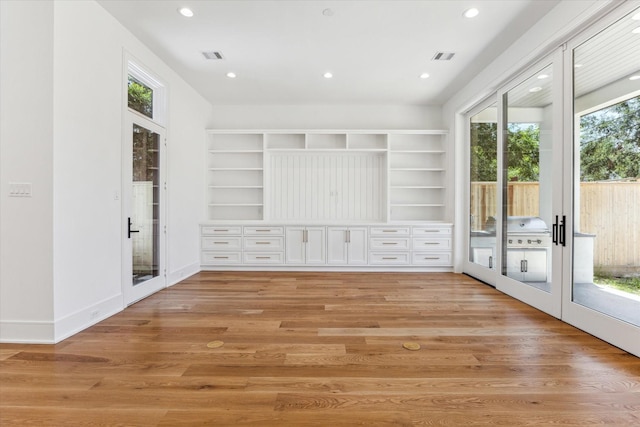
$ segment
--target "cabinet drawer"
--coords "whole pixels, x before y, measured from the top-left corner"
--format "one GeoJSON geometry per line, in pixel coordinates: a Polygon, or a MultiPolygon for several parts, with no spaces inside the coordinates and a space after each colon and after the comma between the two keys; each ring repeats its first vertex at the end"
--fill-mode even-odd
{"type": "Polygon", "coordinates": [[[370,238],[370,250],[410,250],[410,238],[370,238]]]}
{"type": "Polygon", "coordinates": [[[439,238],[413,238],[413,250],[429,251],[433,250],[436,251],[449,250],[451,247],[451,238],[445,238],[441,239],[439,238]]]}
{"type": "Polygon", "coordinates": [[[202,250],[220,250],[224,251],[235,250],[241,250],[241,237],[203,237],[201,240],[202,250]]]}
{"type": "Polygon", "coordinates": [[[236,264],[241,264],[241,252],[202,252],[201,259],[202,265],[213,265],[236,264]]]}
{"type": "Polygon", "coordinates": [[[409,252],[399,252],[393,253],[391,252],[387,253],[377,252],[375,253],[370,253],[369,258],[370,264],[375,265],[409,265],[409,252]]]}
{"type": "Polygon", "coordinates": [[[248,227],[244,226],[244,235],[282,235],[284,234],[284,227],[248,227]]]}
{"type": "Polygon", "coordinates": [[[412,258],[412,263],[418,265],[451,266],[451,253],[419,252],[414,252],[412,258]]]}
{"type": "Polygon", "coordinates": [[[410,236],[410,227],[376,227],[370,227],[370,234],[373,236],[385,236],[389,237],[398,236],[410,236]]]}
{"type": "Polygon", "coordinates": [[[264,253],[256,252],[244,252],[244,264],[282,264],[284,261],[284,256],[282,252],[262,252],[264,253]]]}
{"type": "Polygon", "coordinates": [[[413,235],[416,236],[425,236],[423,237],[431,236],[450,235],[451,233],[451,227],[413,227],[413,235]]]}
{"type": "Polygon", "coordinates": [[[263,251],[280,251],[284,250],[284,237],[244,237],[244,250],[263,251]]]}
{"type": "Polygon", "coordinates": [[[238,226],[232,226],[228,227],[224,226],[202,226],[202,235],[242,235],[242,227],[238,226]]]}

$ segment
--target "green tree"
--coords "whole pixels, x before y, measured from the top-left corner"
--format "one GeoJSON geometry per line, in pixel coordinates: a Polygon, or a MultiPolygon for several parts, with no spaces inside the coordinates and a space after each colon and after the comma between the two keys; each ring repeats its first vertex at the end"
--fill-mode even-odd
{"type": "Polygon", "coordinates": [[[149,118],[153,118],[153,90],[140,82],[129,76],[128,81],[128,107],[143,114],[149,118]]]}
{"type": "Polygon", "coordinates": [[[583,116],[580,120],[580,135],[581,165],[580,172],[582,181],[614,180],[640,177],[640,97],[636,97],[583,116]]]}
{"type": "MultiPolygon", "coordinates": [[[[508,143],[507,158],[509,167],[507,179],[522,181],[537,181],[539,177],[539,127],[535,124],[512,124],[508,128],[508,143]]],[[[497,123],[471,123],[471,180],[475,182],[496,182],[498,177],[497,160],[497,123]]]]}

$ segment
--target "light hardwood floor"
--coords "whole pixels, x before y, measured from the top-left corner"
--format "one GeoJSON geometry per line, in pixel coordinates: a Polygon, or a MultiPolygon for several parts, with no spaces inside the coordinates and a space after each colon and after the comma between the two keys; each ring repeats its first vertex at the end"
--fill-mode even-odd
{"type": "Polygon", "coordinates": [[[0,426],[38,426],[123,425],[140,426],[227,425],[290,426],[399,426],[422,425],[470,426],[537,426],[640,425],[640,359],[563,323],[466,276],[449,274],[273,273],[199,273],[56,345],[0,345],[0,426]],[[420,343],[422,349],[412,352],[401,347],[407,341],[420,343]],[[208,348],[207,343],[218,340],[225,342],[221,348],[208,348]]]}

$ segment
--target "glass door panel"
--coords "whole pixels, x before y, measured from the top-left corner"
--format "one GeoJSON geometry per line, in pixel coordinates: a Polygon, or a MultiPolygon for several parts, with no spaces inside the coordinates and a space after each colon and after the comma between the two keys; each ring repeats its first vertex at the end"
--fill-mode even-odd
{"type": "Polygon", "coordinates": [[[640,61],[640,9],[636,9],[573,49],[574,122],[573,175],[573,239],[571,292],[568,292],[571,302],[585,309],[575,311],[575,305],[567,305],[567,311],[570,319],[577,319],[581,328],[593,328],[593,333],[600,336],[599,329],[626,330],[627,338],[614,332],[603,338],[625,348],[633,335],[639,344],[640,310],[640,61]]]}
{"type": "Polygon", "coordinates": [[[552,97],[553,67],[549,65],[534,74],[506,94],[506,117],[503,135],[506,141],[504,149],[504,170],[503,219],[503,274],[520,282],[525,285],[534,287],[545,292],[551,292],[551,242],[550,227],[552,220],[553,189],[552,184],[553,165],[551,152],[553,141],[553,101],[552,97]]]}
{"type": "Polygon", "coordinates": [[[132,206],[128,232],[132,245],[132,284],[136,286],[159,275],[159,159],[160,135],[134,123],[133,127],[132,178],[131,188],[132,206]]]}
{"type": "Polygon", "coordinates": [[[470,262],[495,271],[497,264],[496,253],[496,227],[498,187],[498,158],[497,151],[498,145],[497,104],[495,103],[471,117],[469,121],[470,149],[470,205],[469,250],[468,254],[470,262]]]}
{"type": "Polygon", "coordinates": [[[498,233],[500,256],[498,284],[498,289],[556,317],[561,317],[562,263],[562,246],[558,245],[557,233],[551,232],[558,229],[557,217],[562,205],[562,114],[560,99],[562,95],[562,81],[554,74],[562,61],[562,50],[557,50],[552,56],[535,66],[499,94],[502,101],[500,119],[500,179],[501,191],[498,233]]]}

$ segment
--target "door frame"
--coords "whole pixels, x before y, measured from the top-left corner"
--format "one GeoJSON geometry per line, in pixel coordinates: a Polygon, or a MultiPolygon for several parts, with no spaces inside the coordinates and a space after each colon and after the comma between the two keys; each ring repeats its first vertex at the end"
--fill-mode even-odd
{"type": "Polygon", "coordinates": [[[166,268],[167,263],[166,236],[166,142],[165,129],[142,115],[130,110],[124,126],[123,147],[122,172],[122,234],[123,238],[122,251],[122,278],[123,294],[125,306],[130,305],[166,287],[167,283],[166,268]],[[159,192],[159,208],[158,213],[159,217],[158,252],[158,276],[134,286],[132,282],[132,241],[128,236],[128,220],[131,216],[132,208],[131,194],[132,176],[132,129],[135,124],[159,135],[159,169],[160,173],[159,180],[160,185],[159,192]]]}
{"type": "Polygon", "coordinates": [[[121,282],[124,308],[162,289],[167,287],[168,245],[167,223],[168,213],[167,167],[168,163],[167,158],[168,149],[167,144],[167,135],[168,131],[165,125],[167,121],[167,85],[158,76],[153,73],[128,51],[123,50],[122,75],[122,106],[121,179],[121,230],[122,234],[121,253],[121,282]],[[159,158],[160,177],[159,200],[160,205],[158,210],[159,218],[159,276],[153,279],[139,284],[134,287],[132,281],[132,250],[131,241],[127,236],[128,225],[131,209],[131,200],[128,196],[131,187],[132,177],[132,131],[134,123],[160,135],[159,158]],[[128,107],[128,80],[129,74],[153,90],[153,117],[150,118],[128,107]]]}

